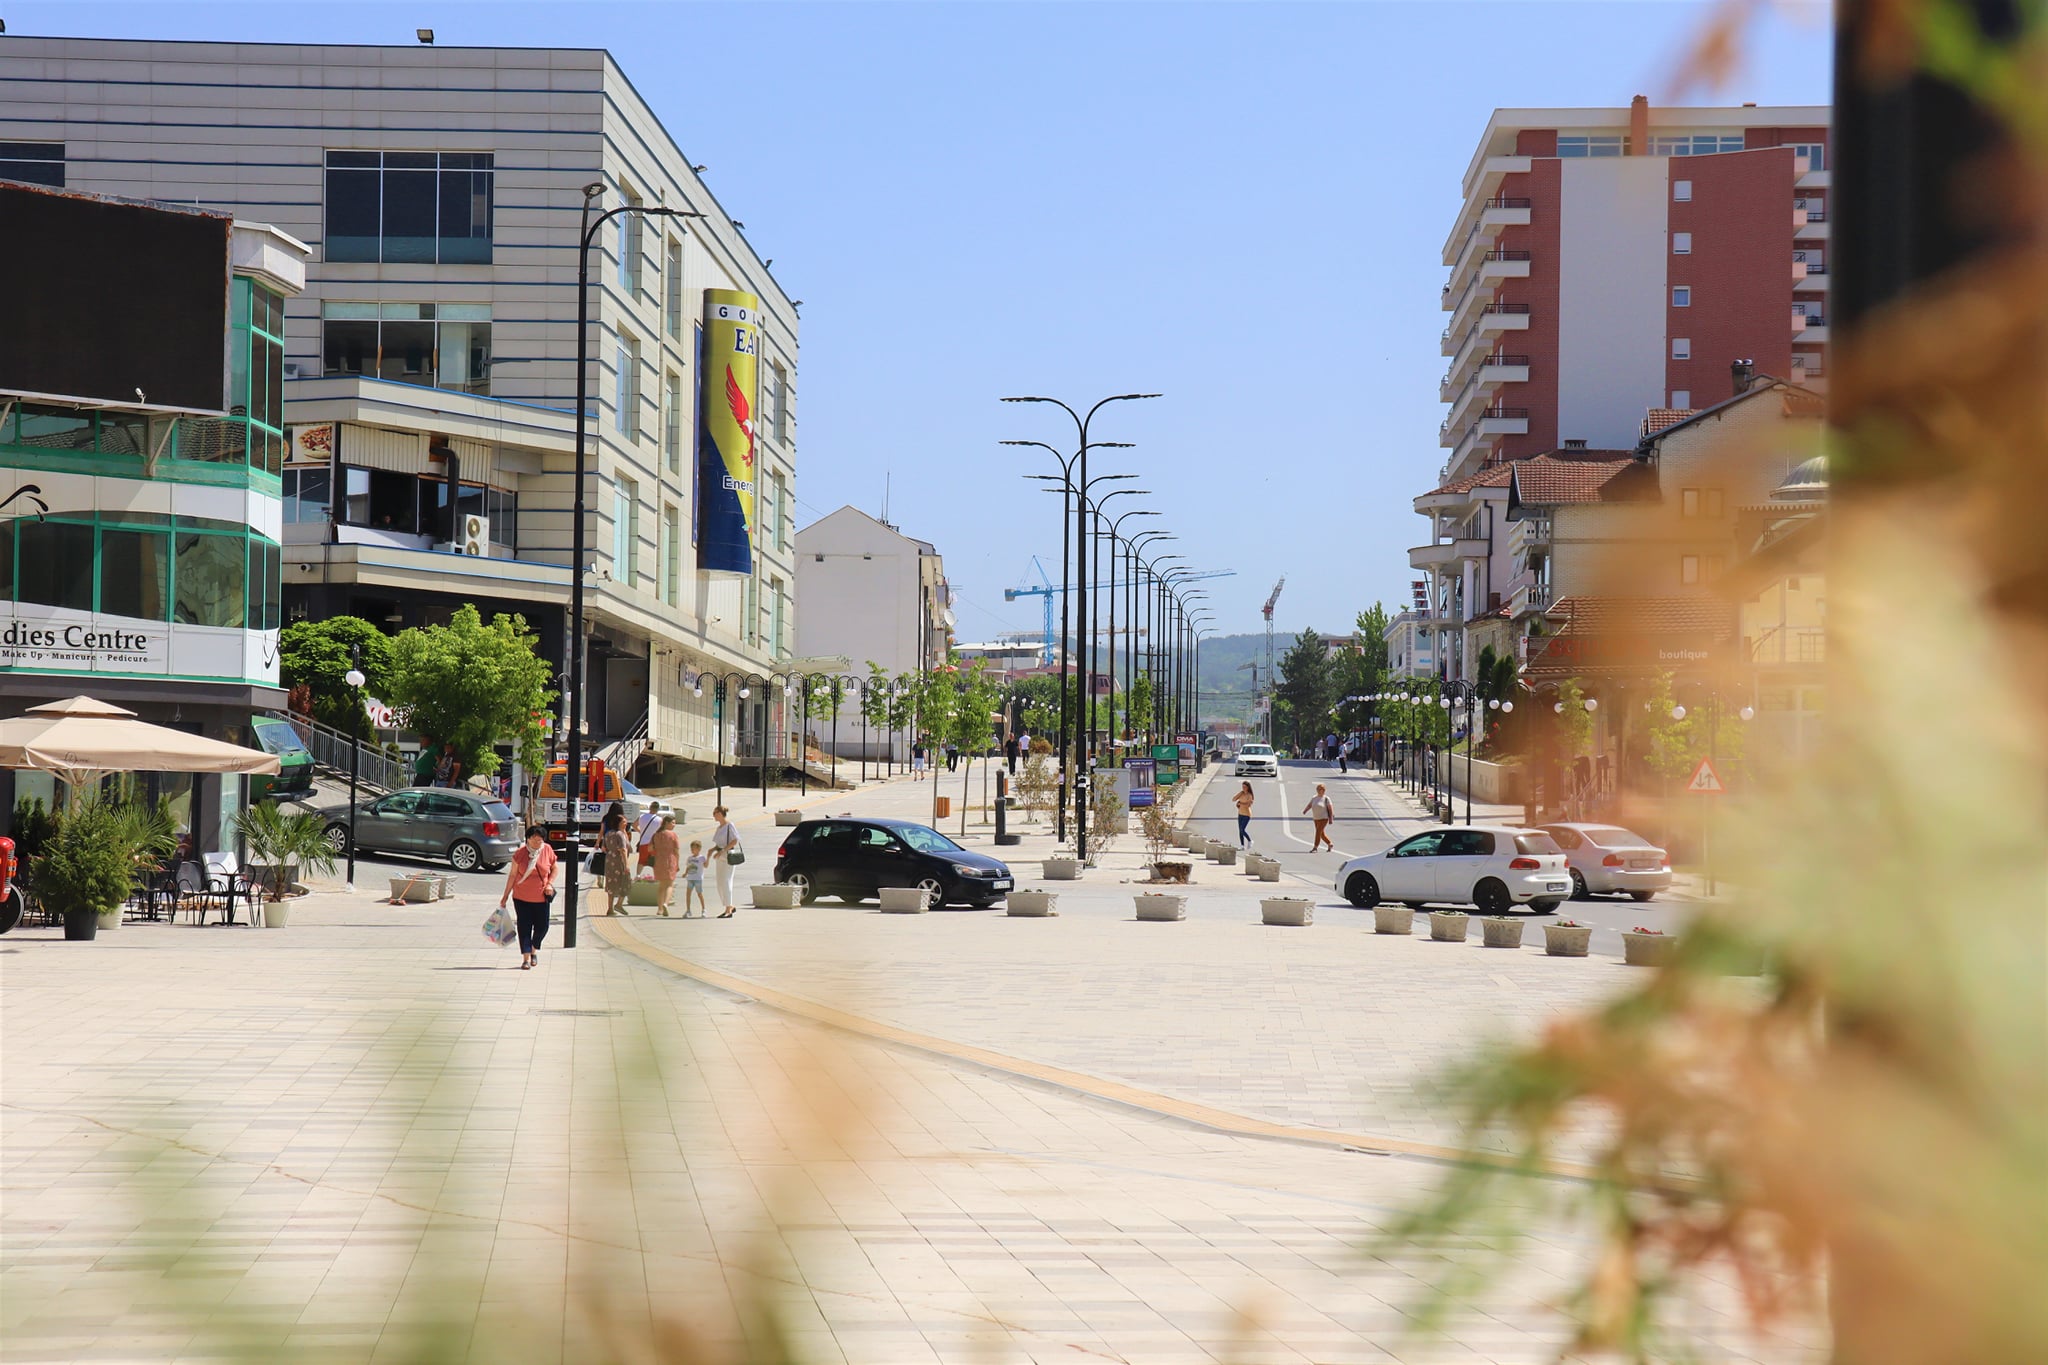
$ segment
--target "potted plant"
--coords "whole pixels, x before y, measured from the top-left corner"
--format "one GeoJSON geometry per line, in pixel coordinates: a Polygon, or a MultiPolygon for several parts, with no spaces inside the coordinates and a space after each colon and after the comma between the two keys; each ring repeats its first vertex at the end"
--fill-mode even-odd
{"type": "Polygon", "coordinates": [[[1522,946],[1526,921],[1507,915],[1488,916],[1482,920],[1483,944],[1488,947],[1509,948],[1518,948],[1522,946]]]}
{"type": "Polygon", "coordinates": [[[267,927],[284,927],[289,910],[279,902],[291,891],[301,871],[330,872],[335,864],[335,851],[326,839],[322,817],[310,813],[286,814],[271,800],[244,808],[236,817],[235,830],[248,849],[252,875],[265,889],[264,921],[267,927]]]}
{"type": "Polygon", "coordinates": [[[1545,953],[1551,956],[1584,957],[1588,955],[1591,926],[1567,919],[1545,924],[1545,953]]]}
{"type": "Polygon", "coordinates": [[[1676,938],[1654,928],[1637,926],[1624,934],[1624,960],[1627,965],[1660,966],[1668,962],[1675,950],[1676,938]]]}
{"type": "Polygon", "coordinates": [[[776,827],[792,827],[801,823],[802,817],[801,809],[778,809],[774,816],[776,827]]]}
{"type": "Polygon", "coordinates": [[[1258,879],[1263,882],[1275,883],[1279,880],[1283,865],[1277,859],[1260,857],[1256,874],[1258,879]]]}
{"type": "Polygon", "coordinates": [[[1056,854],[1042,861],[1042,874],[1046,880],[1078,880],[1082,862],[1072,855],[1056,854]]]}
{"type": "Polygon", "coordinates": [[[1383,903],[1375,907],[1375,934],[1412,936],[1415,910],[1405,905],[1383,903]]]}
{"type": "Polygon", "coordinates": [[[1152,893],[1136,893],[1136,918],[1142,921],[1179,921],[1185,919],[1186,896],[1178,894],[1152,893]]]}
{"type": "Polygon", "coordinates": [[[1306,898],[1296,897],[1269,897],[1261,899],[1260,904],[1262,923],[1266,925],[1293,927],[1308,927],[1312,922],[1313,902],[1306,898]]]}
{"type": "Polygon", "coordinates": [[[108,910],[117,915],[134,882],[136,850],[121,815],[111,804],[88,798],[62,813],[31,867],[36,898],[63,919],[66,941],[93,941],[102,922],[101,913],[108,910]]]}
{"type": "Polygon", "coordinates": [[[1013,917],[1049,917],[1056,916],[1057,893],[1040,890],[1028,890],[1018,889],[1009,893],[1006,899],[1006,914],[1013,917]]]}
{"type": "Polygon", "coordinates": [[[1186,884],[1192,871],[1192,862],[1168,860],[1168,853],[1179,846],[1178,832],[1172,824],[1172,799],[1156,797],[1153,805],[1141,808],[1140,828],[1147,847],[1152,882],[1186,884]]]}
{"type": "Polygon", "coordinates": [[[930,908],[928,894],[922,886],[912,887],[883,887],[878,890],[881,913],[925,913],[930,908]]]}
{"type": "Polygon", "coordinates": [[[1217,864],[1224,866],[1236,865],[1238,850],[1236,846],[1219,840],[1211,840],[1208,845],[1208,857],[1217,864]]]}
{"type": "Polygon", "coordinates": [[[1449,942],[1463,942],[1468,937],[1470,915],[1462,911],[1434,911],[1430,913],[1431,940],[1449,942]]]}
{"type": "Polygon", "coordinates": [[[776,883],[756,883],[749,887],[753,906],[757,908],[773,908],[792,909],[798,906],[799,889],[796,885],[776,883]]]}

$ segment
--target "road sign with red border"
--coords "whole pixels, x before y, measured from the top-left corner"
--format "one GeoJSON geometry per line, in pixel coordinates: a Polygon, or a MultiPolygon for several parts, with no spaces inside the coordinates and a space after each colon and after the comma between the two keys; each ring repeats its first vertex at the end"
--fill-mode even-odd
{"type": "Polygon", "coordinates": [[[1726,789],[1709,759],[1703,757],[1687,782],[1685,790],[1692,794],[1724,794],[1726,789]]]}

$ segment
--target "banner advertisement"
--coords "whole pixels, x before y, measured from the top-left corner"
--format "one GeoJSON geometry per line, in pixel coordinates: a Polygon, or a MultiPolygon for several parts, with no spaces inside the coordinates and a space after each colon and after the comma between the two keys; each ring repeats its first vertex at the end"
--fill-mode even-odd
{"type": "Polygon", "coordinates": [[[1179,746],[1172,744],[1153,745],[1152,754],[1155,776],[1154,780],[1157,787],[1170,786],[1180,779],[1181,752],[1179,746]]]}
{"type": "Polygon", "coordinates": [[[1155,800],[1155,765],[1153,759],[1132,757],[1126,760],[1124,767],[1128,777],[1128,796],[1129,806],[1134,809],[1152,806],[1155,800]]]}
{"type": "Polygon", "coordinates": [[[757,391],[759,343],[759,304],[756,296],[741,291],[710,289],[706,291],[700,374],[698,453],[698,568],[709,573],[749,575],[753,568],[751,541],[754,517],[756,448],[753,420],[757,391]]]}

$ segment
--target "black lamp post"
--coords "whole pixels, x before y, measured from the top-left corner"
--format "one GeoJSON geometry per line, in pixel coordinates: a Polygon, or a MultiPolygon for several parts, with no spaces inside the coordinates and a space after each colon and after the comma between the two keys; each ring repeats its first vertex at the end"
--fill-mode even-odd
{"type": "MultiPolygon", "coordinates": [[[[1098,500],[1098,516],[1108,525],[1109,555],[1108,592],[1108,658],[1109,664],[1110,716],[1113,727],[1115,717],[1116,679],[1119,648],[1116,635],[1117,597],[1116,565],[1121,541],[1121,526],[1128,518],[1161,515],[1156,510],[1134,509],[1112,518],[1099,511],[1100,506],[1112,497],[1130,493],[1144,494],[1150,490],[1115,489],[1098,500]]],[[[1112,733],[1112,752],[1118,736],[1112,733]]],[[[1125,628],[1129,630],[1130,622],[1126,612],[1125,628]]]]}
{"type": "Polygon", "coordinates": [[[348,845],[345,888],[353,892],[357,841],[357,816],[360,757],[360,730],[364,707],[363,689],[366,679],[360,668],[361,658],[361,644],[351,644],[351,666],[343,681],[355,693],[351,706],[351,738],[348,845]]]}
{"type": "Polygon", "coordinates": [[[572,525],[570,632],[566,648],[570,673],[570,703],[566,752],[565,789],[569,851],[564,872],[564,948],[575,948],[577,939],[580,856],[580,797],[585,784],[582,771],[581,732],[583,713],[583,652],[586,513],[588,317],[589,250],[595,235],[611,218],[630,213],[671,218],[702,218],[700,212],[656,206],[625,204],[592,217],[591,211],[605,187],[602,181],[584,185],[578,260],[575,449],[572,525]]]}

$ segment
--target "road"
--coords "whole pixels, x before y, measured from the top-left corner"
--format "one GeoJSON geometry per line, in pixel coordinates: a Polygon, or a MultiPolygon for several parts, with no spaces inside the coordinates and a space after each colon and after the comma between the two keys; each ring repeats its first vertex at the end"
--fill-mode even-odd
{"type": "MultiPolygon", "coordinates": [[[[1432,824],[1397,787],[1354,765],[1347,774],[1317,760],[1283,760],[1278,778],[1235,779],[1227,763],[1200,799],[1187,824],[1205,837],[1236,841],[1236,813],[1231,801],[1243,779],[1251,781],[1256,798],[1250,832],[1254,848],[1281,861],[1285,872],[1315,887],[1320,904],[1343,905],[1334,885],[1344,861],[1381,850],[1432,824]],[[1319,782],[1326,786],[1337,816],[1331,832],[1338,852],[1310,852],[1313,824],[1302,812],[1319,782]]],[[[1683,926],[1696,902],[1668,894],[1646,905],[1624,897],[1600,897],[1567,903],[1560,915],[1594,927],[1590,951],[1619,958],[1623,952],[1621,933],[1638,925],[1673,931],[1683,926]]]]}

